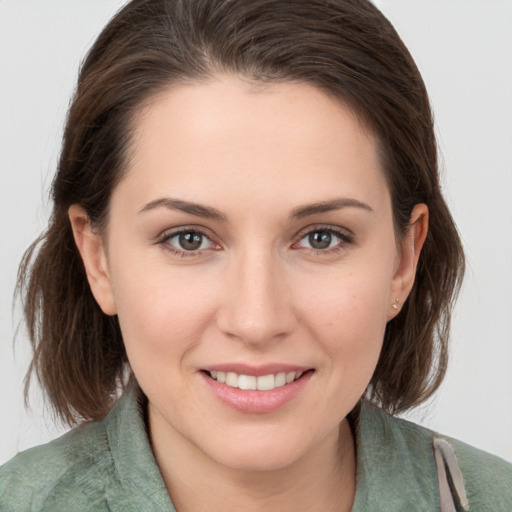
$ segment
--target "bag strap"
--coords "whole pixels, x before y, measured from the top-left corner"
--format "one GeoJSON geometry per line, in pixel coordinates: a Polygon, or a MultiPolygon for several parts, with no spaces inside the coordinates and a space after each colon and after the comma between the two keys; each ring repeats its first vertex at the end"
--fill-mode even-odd
{"type": "Polygon", "coordinates": [[[439,437],[434,437],[432,442],[437,472],[441,512],[469,512],[469,506],[467,498],[462,474],[454,449],[448,441],[439,437]]]}

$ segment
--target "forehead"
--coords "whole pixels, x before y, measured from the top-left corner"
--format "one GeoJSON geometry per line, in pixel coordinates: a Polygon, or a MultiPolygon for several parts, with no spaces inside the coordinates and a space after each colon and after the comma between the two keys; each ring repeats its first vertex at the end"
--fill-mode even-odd
{"type": "Polygon", "coordinates": [[[137,201],[149,201],[166,194],[175,197],[177,191],[187,200],[207,202],[224,200],[227,192],[231,191],[249,202],[253,199],[268,200],[287,191],[287,197],[298,203],[310,202],[315,194],[321,197],[358,194],[363,201],[376,201],[385,183],[378,156],[376,140],[353,113],[339,101],[310,85],[298,83],[256,84],[225,75],[205,81],[172,87],[154,96],[134,118],[131,158],[119,188],[129,188],[138,196],[137,201]]]}

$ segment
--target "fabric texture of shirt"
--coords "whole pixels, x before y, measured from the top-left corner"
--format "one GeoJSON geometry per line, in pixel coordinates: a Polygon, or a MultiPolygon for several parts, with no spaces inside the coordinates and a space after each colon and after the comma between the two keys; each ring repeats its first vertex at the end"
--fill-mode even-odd
{"type": "MultiPolygon", "coordinates": [[[[22,452],[0,468],[0,512],[83,512],[113,511],[175,512],[152,452],[143,419],[140,389],[131,385],[103,421],[82,425],[50,443],[22,452]]],[[[363,403],[356,430],[357,462],[357,488],[352,512],[428,512],[440,510],[436,467],[432,447],[432,432],[410,422],[392,417],[371,404],[363,403]]],[[[462,473],[471,512],[512,512],[512,465],[499,458],[454,440],[448,439],[455,451],[462,473]]]]}

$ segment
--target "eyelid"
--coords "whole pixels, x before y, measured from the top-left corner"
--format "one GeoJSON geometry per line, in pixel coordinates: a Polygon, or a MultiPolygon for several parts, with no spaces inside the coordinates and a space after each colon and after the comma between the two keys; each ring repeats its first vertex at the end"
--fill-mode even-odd
{"type": "MultiPolygon", "coordinates": [[[[183,225],[177,227],[164,229],[154,240],[155,245],[159,245],[165,250],[184,257],[205,256],[208,252],[222,249],[222,244],[212,235],[210,230],[204,226],[192,225],[183,225]],[[214,247],[210,247],[206,249],[202,249],[187,251],[168,243],[168,240],[182,233],[188,232],[197,232],[209,240],[214,247]]],[[[350,229],[343,227],[326,224],[314,224],[303,228],[296,233],[291,248],[296,249],[308,250],[316,254],[328,254],[344,248],[346,245],[354,243],[354,234],[350,229]],[[324,249],[317,249],[305,247],[298,247],[299,242],[307,236],[316,231],[326,231],[330,232],[339,240],[339,244],[333,247],[324,249]]]]}
{"type": "Polygon", "coordinates": [[[316,225],[311,225],[300,230],[294,238],[295,240],[291,247],[294,249],[299,250],[309,251],[317,255],[327,255],[344,249],[347,245],[354,244],[354,235],[352,231],[347,228],[343,228],[336,226],[321,224],[316,225]],[[326,231],[332,233],[340,242],[333,247],[322,249],[317,249],[310,247],[303,247],[298,244],[306,237],[312,233],[313,233],[318,231],[326,231]]]}
{"type": "Polygon", "coordinates": [[[204,226],[191,224],[192,225],[181,225],[174,227],[170,227],[162,230],[159,234],[155,236],[154,241],[157,243],[163,239],[169,238],[178,234],[185,232],[196,232],[200,233],[211,241],[215,241],[215,235],[211,234],[211,230],[204,226]]]}
{"type": "Polygon", "coordinates": [[[346,239],[350,239],[352,242],[354,238],[354,233],[350,229],[343,227],[326,224],[313,224],[301,229],[297,232],[293,238],[298,241],[305,237],[307,235],[313,232],[318,231],[329,231],[340,236],[341,238],[346,239]]]}
{"type": "Polygon", "coordinates": [[[195,232],[200,234],[210,241],[213,246],[221,247],[221,244],[217,241],[215,237],[209,234],[210,230],[202,226],[192,225],[184,225],[186,226],[181,226],[164,230],[155,238],[154,243],[155,245],[159,245],[166,251],[185,257],[204,256],[206,252],[213,250],[220,250],[216,248],[199,249],[197,250],[187,251],[168,243],[169,240],[183,233],[195,232]]]}

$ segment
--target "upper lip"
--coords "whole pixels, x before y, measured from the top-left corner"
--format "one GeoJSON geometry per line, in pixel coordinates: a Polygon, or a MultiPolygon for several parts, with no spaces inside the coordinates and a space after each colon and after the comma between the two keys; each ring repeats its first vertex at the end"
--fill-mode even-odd
{"type": "Polygon", "coordinates": [[[233,372],[239,375],[262,376],[271,374],[295,372],[304,372],[313,368],[307,366],[281,363],[270,363],[259,365],[254,365],[242,363],[221,363],[203,367],[202,370],[210,372],[212,371],[233,372]]]}

